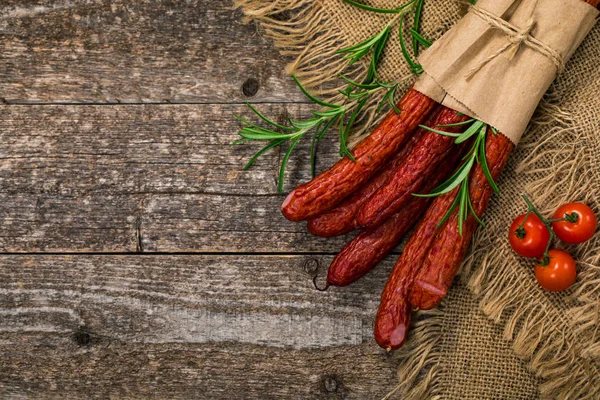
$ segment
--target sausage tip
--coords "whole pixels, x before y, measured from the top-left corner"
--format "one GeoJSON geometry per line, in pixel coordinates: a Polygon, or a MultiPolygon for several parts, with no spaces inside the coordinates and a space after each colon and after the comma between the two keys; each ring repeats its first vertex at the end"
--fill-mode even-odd
{"type": "Polygon", "coordinates": [[[289,220],[295,222],[303,220],[302,216],[295,212],[296,208],[294,205],[294,200],[296,192],[297,191],[293,191],[287,195],[281,206],[281,211],[284,217],[289,220]]]}

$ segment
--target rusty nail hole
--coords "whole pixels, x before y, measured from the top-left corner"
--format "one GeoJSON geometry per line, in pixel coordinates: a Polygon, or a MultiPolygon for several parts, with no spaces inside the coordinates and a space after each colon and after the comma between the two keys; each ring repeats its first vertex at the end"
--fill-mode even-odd
{"type": "Polygon", "coordinates": [[[89,346],[91,343],[92,339],[90,334],[81,329],[79,330],[73,334],[73,339],[76,343],[78,345],[82,347],[85,346],[89,346]]]}
{"type": "Polygon", "coordinates": [[[333,375],[329,375],[324,377],[323,382],[324,388],[326,392],[332,393],[337,391],[339,387],[339,383],[337,377],[333,375]]]}
{"type": "Polygon", "coordinates": [[[255,96],[257,93],[259,89],[259,83],[256,79],[252,78],[248,78],[243,84],[242,87],[242,91],[245,96],[250,97],[255,96]]]}

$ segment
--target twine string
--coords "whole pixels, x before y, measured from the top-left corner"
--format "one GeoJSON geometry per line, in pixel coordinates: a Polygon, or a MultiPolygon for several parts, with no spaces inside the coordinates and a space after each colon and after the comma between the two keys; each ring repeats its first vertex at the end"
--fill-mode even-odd
{"type": "Polygon", "coordinates": [[[544,43],[533,37],[531,33],[536,23],[533,14],[529,19],[523,28],[516,27],[498,16],[478,6],[469,3],[471,12],[486,22],[492,27],[500,30],[506,34],[509,38],[508,43],[486,58],[476,65],[465,75],[467,79],[470,78],[482,68],[495,58],[508,51],[510,61],[514,57],[520,48],[524,45],[543,55],[552,61],[556,68],[557,73],[561,73],[565,67],[565,61],[560,53],[544,43]]]}

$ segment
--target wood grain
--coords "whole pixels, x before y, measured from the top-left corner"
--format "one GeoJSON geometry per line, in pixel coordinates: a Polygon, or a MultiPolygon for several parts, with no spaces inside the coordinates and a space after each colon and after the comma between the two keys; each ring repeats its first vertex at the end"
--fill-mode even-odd
{"type": "MultiPolygon", "coordinates": [[[[233,118],[233,112],[252,118],[245,105],[198,105],[33,106],[3,106],[0,115],[0,161],[0,251],[7,252],[129,252],[139,250],[173,252],[287,252],[292,251],[337,252],[349,237],[324,240],[310,235],[304,224],[291,223],[283,218],[279,210],[283,197],[277,193],[276,183],[281,154],[278,149],[268,152],[247,171],[241,170],[246,161],[260,148],[260,143],[230,147],[242,123],[233,118]]],[[[286,191],[299,182],[309,180],[308,138],[298,148],[288,167],[286,191]]],[[[301,105],[279,105],[263,104],[260,109],[271,116],[299,118],[308,114],[309,107],[301,105]]],[[[333,131],[322,143],[317,169],[321,170],[338,160],[336,135],[333,131]]]]}
{"type": "Polygon", "coordinates": [[[11,103],[83,102],[104,103],[161,102],[181,102],[304,101],[303,96],[283,70],[289,59],[282,58],[269,41],[261,37],[253,24],[243,24],[241,11],[233,11],[230,1],[192,0],[183,1],[173,0],[145,1],[123,0],[101,1],[79,0],[4,0],[0,4],[0,98],[11,103]]]}
{"type": "Polygon", "coordinates": [[[323,293],[313,289],[311,279],[318,264],[325,266],[332,260],[329,256],[46,256],[0,256],[0,397],[20,395],[58,397],[67,392],[76,397],[94,397],[122,396],[163,398],[167,397],[236,398],[236,393],[244,393],[244,398],[366,398],[380,398],[395,386],[395,362],[376,346],[371,336],[372,317],[377,305],[379,290],[393,262],[387,262],[356,285],[323,293]]]}
{"type": "MultiPolygon", "coordinates": [[[[229,147],[241,125],[231,114],[251,116],[241,101],[260,103],[261,110],[281,121],[310,115],[305,98],[283,71],[286,62],[269,41],[260,37],[254,24],[241,24],[241,12],[232,10],[229,1],[191,0],[3,0],[0,5],[0,303],[0,399],[42,398],[357,399],[379,399],[396,386],[396,361],[373,343],[371,326],[380,291],[395,258],[391,257],[354,286],[322,293],[314,290],[311,280],[318,266],[322,278],[332,256],[348,238],[321,240],[309,234],[304,225],[285,221],[278,210],[283,197],[276,192],[276,178],[282,150],[269,151],[247,173],[240,169],[260,145],[229,147]]],[[[305,141],[290,162],[285,190],[310,178],[305,141]]],[[[320,147],[319,171],[337,161],[337,141],[333,132],[320,147]]]]}

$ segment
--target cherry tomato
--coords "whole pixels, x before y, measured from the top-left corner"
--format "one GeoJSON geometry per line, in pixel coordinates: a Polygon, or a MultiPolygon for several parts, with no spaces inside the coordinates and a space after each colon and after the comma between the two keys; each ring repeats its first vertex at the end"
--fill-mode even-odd
{"type": "Polygon", "coordinates": [[[562,250],[552,249],[549,252],[549,265],[543,266],[541,261],[535,268],[535,272],[536,278],[540,285],[546,290],[555,292],[564,290],[570,287],[576,280],[576,264],[570,254],[562,250]]]}
{"type": "Polygon", "coordinates": [[[509,231],[509,239],[511,246],[517,254],[526,257],[540,257],[544,252],[550,239],[550,233],[542,221],[534,214],[529,214],[522,228],[520,228],[526,215],[519,215],[513,222],[509,231]]]}
{"type": "Polygon", "coordinates": [[[558,238],[567,243],[572,244],[576,244],[584,242],[590,239],[595,233],[597,225],[597,219],[592,209],[587,205],[580,203],[568,203],[558,208],[554,214],[553,219],[570,218],[575,218],[574,222],[567,220],[563,221],[553,222],[553,229],[558,238]]]}

